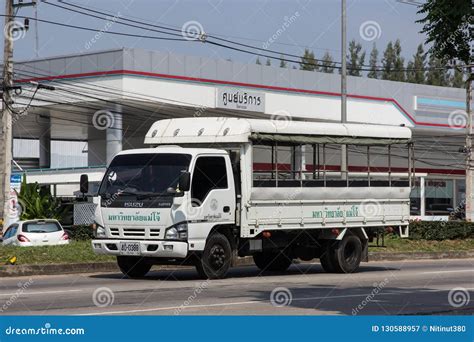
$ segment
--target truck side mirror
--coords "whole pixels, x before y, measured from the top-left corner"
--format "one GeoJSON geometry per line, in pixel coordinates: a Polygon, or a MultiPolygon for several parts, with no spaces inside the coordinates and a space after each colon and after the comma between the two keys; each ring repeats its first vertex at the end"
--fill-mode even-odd
{"type": "Polygon", "coordinates": [[[179,178],[179,190],[183,192],[191,190],[190,189],[190,183],[191,177],[190,172],[182,172],[179,178]]]}
{"type": "Polygon", "coordinates": [[[84,194],[88,192],[89,188],[89,184],[88,175],[86,174],[82,174],[80,177],[80,192],[84,194]]]}

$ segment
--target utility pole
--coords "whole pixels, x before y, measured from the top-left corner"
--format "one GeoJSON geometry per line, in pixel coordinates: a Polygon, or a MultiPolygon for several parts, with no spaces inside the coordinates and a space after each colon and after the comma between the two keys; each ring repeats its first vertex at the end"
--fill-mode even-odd
{"type": "Polygon", "coordinates": [[[467,221],[472,222],[474,218],[474,214],[473,197],[474,193],[473,190],[474,182],[473,184],[474,175],[473,164],[474,160],[472,150],[474,129],[473,128],[473,123],[471,110],[472,96],[472,82],[474,77],[473,72],[473,65],[468,65],[466,68],[467,73],[466,94],[466,112],[467,116],[466,139],[466,148],[467,152],[466,165],[466,181],[465,204],[465,212],[467,221]]]}
{"type": "MultiPolygon", "coordinates": [[[[13,83],[13,66],[12,62],[13,54],[13,26],[15,26],[13,8],[13,0],[5,0],[5,15],[4,38],[4,50],[3,73],[3,90],[2,99],[3,101],[2,124],[0,146],[0,166],[1,180],[0,203],[0,216],[5,224],[9,210],[10,186],[12,151],[12,114],[11,107],[13,102],[10,93],[13,83]]],[[[3,230],[7,229],[4,224],[3,230]]]]}
{"type": "Polygon", "coordinates": [[[3,230],[6,230],[5,223],[8,216],[10,207],[9,203],[11,190],[10,185],[13,137],[12,130],[12,120],[13,110],[12,112],[13,99],[11,95],[13,88],[13,49],[14,33],[23,30],[28,30],[29,22],[26,18],[23,28],[15,22],[15,16],[14,9],[29,6],[36,6],[36,0],[28,3],[21,1],[17,4],[14,4],[14,0],[5,0],[4,46],[3,76],[2,95],[3,106],[2,111],[0,137],[0,217],[3,221],[3,230]]]}
{"type": "MultiPolygon", "coordinates": [[[[341,13],[341,71],[341,123],[347,123],[347,77],[346,54],[346,36],[347,32],[346,27],[346,0],[341,0],[341,6],[342,4],[341,13]]],[[[348,168],[347,161],[348,157],[347,152],[347,145],[341,145],[341,179],[348,179],[348,168]]]]}

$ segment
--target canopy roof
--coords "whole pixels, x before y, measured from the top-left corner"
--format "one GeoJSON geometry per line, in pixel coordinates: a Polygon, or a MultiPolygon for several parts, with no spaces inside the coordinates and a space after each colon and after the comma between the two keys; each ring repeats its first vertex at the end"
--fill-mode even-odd
{"type": "Polygon", "coordinates": [[[405,127],[381,125],[328,123],[322,122],[294,121],[287,117],[276,118],[272,120],[265,120],[238,118],[207,117],[205,118],[182,118],[161,120],[154,123],[146,135],[145,144],[157,145],[164,144],[191,144],[200,143],[207,144],[214,143],[219,144],[255,142],[279,142],[289,144],[309,144],[318,143],[355,144],[374,145],[379,144],[383,145],[409,142],[411,138],[411,130],[405,127]]]}

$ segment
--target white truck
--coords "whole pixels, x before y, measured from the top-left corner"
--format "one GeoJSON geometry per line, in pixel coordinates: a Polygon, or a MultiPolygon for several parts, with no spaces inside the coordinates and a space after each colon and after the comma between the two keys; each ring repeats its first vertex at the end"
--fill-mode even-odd
{"type": "MultiPolygon", "coordinates": [[[[96,253],[114,255],[122,272],[131,278],[144,276],[154,264],[195,265],[200,276],[207,278],[223,278],[238,257],[251,256],[262,271],[285,271],[295,259],[308,260],[319,258],[324,271],[346,273],[358,271],[360,261],[368,261],[368,241],[380,230],[389,229],[405,237],[408,232],[412,160],[411,131],[408,127],[232,118],[180,118],[158,121],[152,125],[144,140],[150,148],[127,150],[118,153],[108,167],[96,198],[93,249],[96,253]],[[341,153],[347,153],[349,168],[332,165],[341,160],[341,153]],[[404,168],[391,165],[396,158],[405,163],[404,168]],[[402,157],[399,151],[407,152],[402,157]]],[[[87,176],[81,176],[81,192],[87,192],[87,176]]]]}

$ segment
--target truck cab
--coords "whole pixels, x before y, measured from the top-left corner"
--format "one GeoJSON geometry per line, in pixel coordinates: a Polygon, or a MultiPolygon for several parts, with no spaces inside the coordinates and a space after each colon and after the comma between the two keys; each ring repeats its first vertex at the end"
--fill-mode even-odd
{"type": "MultiPolygon", "coordinates": [[[[186,148],[165,145],[156,148],[130,150],[119,153],[112,161],[105,174],[95,201],[96,205],[95,224],[96,239],[92,244],[95,253],[117,255],[120,268],[127,274],[133,273],[137,259],[145,257],[148,261],[137,274],[141,274],[155,262],[164,262],[193,263],[201,256],[211,229],[235,226],[236,193],[232,167],[228,152],[224,150],[200,148],[186,148]]],[[[209,256],[209,266],[218,265],[224,260],[230,260],[229,256],[223,258],[222,253],[228,252],[222,246],[213,250],[209,256]]],[[[211,270],[199,268],[204,277],[211,270]]]]}

